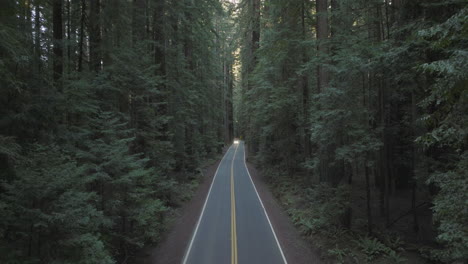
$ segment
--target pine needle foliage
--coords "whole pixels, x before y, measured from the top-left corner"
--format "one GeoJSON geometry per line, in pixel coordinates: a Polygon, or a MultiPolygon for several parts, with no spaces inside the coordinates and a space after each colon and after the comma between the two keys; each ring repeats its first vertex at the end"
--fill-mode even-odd
{"type": "Polygon", "coordinates": [[[191,193],[184,193],[199,175],[199,168],[206,160],[218,156],[225,144],[232,141],[232,114],[223,113],[231,104],[233,72],[227,70],[233,63],[233,47],[223,39],[231,36],[232,28],[228,16],[229,9],[217,0],[190,0],[184,1],[162,0],[99,0],[91,1],[70,0],[5,1],[0,9],[0,212],[0,263],[131,263],[141,248],[160,242],[172,212],[191,193]]]}
{"type": "MultiPolygon", "coordinates": [[[[338,0],[294,1],[272,0],[263,1],[245,0],[239,3],[240,57],[241,70],[237,94],[236,115],[239,119],[239,131],[248,144],[251,158],[261,166],[274,184],[280,186],[292,181],[303,187],[302,194],[310,190],[337,190],[341,193],[329,192],[326,199],[310,201],[311,211],[340,212],[332,217],[336,221],[322,220],[338,228],[353,229],[362,219],[352,214],[364,206],[367,230],[358,230],[372,236],[378,230],[392,229],[393,225],[403,219],[412,223],[409,231],[416,237],[431,235],[421,227],[429,226],[439,231],[437,236],[425,240],[439,243],[440,248],[432,250],[432,258],[448,263],[466,260],[467,244],[466,206],[467,92],[467,1],[434,1],[430,0],[398,1],[368,0],[358,1],[338,0]],[[401,193],[407,193],[409,212],[400,217],[393,203],[401,203],[401,193]],[[258,44],[253,37],[257,35],[257,5],[260,6],[260,36],[258,44]],[[350,202],[343,206],[335,202],[338,196],[350,202]],[[418,206],[433,204],[428,214],[418,206]]],[[[289,208],[297,217],[292,220],[308,231],[321,216],[314,214],[300,214],[305,211],[301,202],[299,208],[289,208]]],[[[286,188],[283,195],[287,197],[297,194],[286,188]]]]}

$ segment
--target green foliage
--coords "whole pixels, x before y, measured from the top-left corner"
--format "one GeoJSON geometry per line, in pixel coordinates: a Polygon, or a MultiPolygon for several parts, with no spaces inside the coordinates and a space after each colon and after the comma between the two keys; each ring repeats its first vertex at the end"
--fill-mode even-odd
{"type": "Polygon", "coordinates": [[[86,185],[92,182],[92,177],[86,176],[86,167],[77,165],[67,153],[55,146],[34,145],[29,155],[24,157],[23,161],[17,164],[15,180],[2,185],[4,192],[0,195],[4,204],[1,225],[3,231],[7,231],[5,244],[1,246],[2,256],[2,262],[8,262],[15,259],[24,261],[28,261],[28,251],[21,251],[22,248],[30,248],[33,243],[40,243],[40,250],[47,253],[47,263],[56,261],[63,262],[90,263],[113,263],[111,255],[105,248],[99,233],[100,229],[111,224],[102,213],[91,204],[98,198],[95,192],[87,192],[86,185]],[[84,262],[80,262],[83,255],[89,256],[84,262]]]}
{"type": "Polygon", "coordinates": [[[396,251],[403,251],[404,249],[404,242],[401,238],[401,237],[397,235],[387,234],[385,235],[384,244],[387,246],[392,249],[396,251]]]}
{"type": "Polygon", "coordinates": [[[316,187],[306,189],[302,192],[293,195],[288,187],[284,188],[280,188],[280,192],[285,194],[284,202],[288,208],[287,211],[293,222],[298,227],[302,234],[309,236],[315,233],[321,233],[338,238],[342,233],[340,220],[349,204],[349,191],[347,186],[340,186],[333,188],[325,184],[316,187]],[[294,204],[300,204],[304,208],[297,208],[294,204]]]}
{"type": "Polygon", "coordinates": [[[8,137],[1,135],[0,136],[0,155],[6,155],[8,158],[15,159],[19,158],[20,154],[21,147],[15,141],[13,137],[8,137]]]}
{"type": "Polygon", "coordinates": [[[159,242],[174,208],[189,198],[199,180],[196,170],[204,160],[220,152],[226,131],[222,124],[226,117],[222,111],[229,100],[227,79],[233,77],[222,66],[233,63],[232,47],[226,39],[232,30],[219,1],[151,1],[99,0],[99,12],[95,13],[87,1],[62,1],[62,21],[54,21],[52,1],[34,0],[4,3],[0,11],[0,186],[0,263],[102,263],[131,262],[137,251],[146,245],[159,242]],[[54,40],[53,25],[58,22],[63,26],[63,41],[54,40]],[[63,62],[62,79],[54,79],[54,63],[63,62]],[[97,28],[99,37],[91,40],[97,28]],[[56,51],[57,47],[62,48],[62,57],[56,51]]]}
{"type": "Polygon", "coordinates": [[[468,7],[465,7],[444,22],[420,32],[422,38],[432,40],[431,47],[434,51],[441,53],[440,59],[420,65],[422,71],[435,76],[435,82],[430,87],[428,96],[422,101],[421,106],[432,109],[424,119],[429,129],[427,133],[416,140],[426,148],[433,151],[438,150],[444,153],[445,164],[437,162],[433,167],[433,172],[427,181],[428,184],[434,184],[441,189],[434,199],[434,215],[439,231],[438,240],[447,247],[443,250],[434,250],[433,256],[437,259],[447,262],[455,260],[462,260],[468,258],[468,232],[466,225],[468,218],[466,207],[468,184],[465,173],[468,169],[468,154],[466,150],[468,136],[466,128],[468,121],[467,117],[468,93],[468,68],[466,64],[468,57],[466,40],[468,36],[467,16],[468,7]]]}
{"type": "MultiPolygon", "coordinates": [[[[251,1],[241,1],[239,18],[241,71],[237,94],[237,113],[240,133],[247,141],[250,152],[265,170],[281,194],[286,205],[295,204],[300,206],[287,208],[292,220],[306,237],[321,230],[333,230],[346,210],[355,213],[353,206],[360,205],[357,200],[349,201],[347,190],[340,187],[346,181],[355,194],[368,194],[369,210],[368,228],[377,228],[375,206],[378,205],[388,225],[395,211],[392,194],[396,188],[404,193],[413,190],[416,201],[432,195],[434,224],[438,231],[438,239],[443,249],[432,252],[436,259],[448,262],[467,259],[466,202],[467,185],[466,178],[468,106],[468,41],[468,8],[465,1],[350,1],[340,0],[328,2],[326,25],[320,25],[315,4],[323,1],[293,1],[271,0],[263,3],[259,49],[254,49],[253,37],[256,14],[251,1]],[[320,28],[329,31],[323,39],[316,39],[320,28]],[[297,190],[292,182],[302,183],[307,191],[297,190]],[[379,204],[374,192],[381,192],[379,204]],[[279,171],[273,175],[270,170],[279,171]]],[[[402,249],[401,241],[392,239],[384,243],[394,251],[384,252],[395,262],[405,261],[396,253],[402,249]]],[[[383,253],[378,240],[369,241],[369,257],[383,253]]],[[[415,227],[427,220],[425,215],[414,220],[415,227]]],[[[332,252],[340,258],[344,255],[337,250],[332,252]]],[[[352,214],[347,214],[348,220],[352,222],[352,214]]]]}
{"type": "Polygon", "coordinates": [[[420,65],[420,69],[424,72],[436,76],[434,84],[430,87],[428,96],[421,103],[422,107],[436,106],[438,108],[434,111],[430,111],[424,119],[430,129],[427,134],[417,139],[422,144],[427,148],[434,146],[438,147],[450,146],[460,153],[460,151],[466,144],[467,133],[465,127],[468,122],[467,116],[459,113],[466,113],[468,101],[467,82],[468,78],[466,61],[468,57],[467,47],[465,42],[468,37],[467,17],[468,9],[466,6],[456,14],[443,23],[434,26],[420,32],[420,36],[426,39],[433,39],[431,47],[434,51],[442,53],[440,59],[420,65]]]}
{"type": "Polygon", "coordinates": [[[328,254],[336,258],[337,262],[337,263],[341,264],[346,263],[346,259],[350,253],[349,250],[345,249],[342,249],[338,248],[338,245],[336,245],[335,248],[331,249],[328,250],[328,254]]]}
{"type": "MultiPolygon", "coordinates": [[[[349,203],[349,197],[341,197],[339,203],[334,197],[338,192],[342,192],[345,187],[331,188],[324,184],[325,188],[310,189],[305,186],[304,183],[299,183],[290,179],[282,180],[279,176],[272,178],[275,184],[275,189],[280,200],[290,216],[291,220],[299,229],[303,235],[310,239],[317,247],[327,249],[327,255],[332,258],[333,262],[341,263],[404,263],[408,260],[401,255],[404,250],[404,243],[398,235],[391,233],[385,233],[383,241],[375,237],[365,236],[360,236],[359,232],[351,231],[342,227],[342,223],[338,222],[349,203]],[[323,189],[329,191],[320,191],[323,189]]],[[[344,193],[348,192],[345,188],[344,193]]]]}
{"type": "Polygon", "coordinates": [[[440,191],[434,200],[434,204],[433,209],[434,213],[434,217],[438,224],[439,233],[437,239],[446,246],[446,250],[434,250],[434,257],[447,262],[454,259],[462,260],[468,258],[468,231],[466,224],[468,221],[468,212],[466,211],[468,198],[468,180],[466,176],[468,169],[468,153],[465,151],[455,169],[444,172],[437,172],[432,174],[428,182],[433,183],[440,187],[440,191]]]}
{"type": "Polygon", "coordinates": [[[407,261],[407,259],[401,256],[400,253],[395,252],[397,251],[390,250],[388,253],[387,257],[391,262],[392,263],[406,263],[407,261]]]}
{"type": "Polygon", "coordinates": [[[104,233],[114,236],[111,240],[123,241],[131,246],[141,247],[147,241],[157,241],[163,228],[163,214],[167,209],[165,205],[174,185],[174,181],[158,176],[154,169],[147,166],[148,158],[142,158],[140,153],[132,154],[130,147],[136,140],[130,136],[134,132],[126,128],[126,123],[121,123],[119,115],[109,112],[100,112],[97,118],[90,123],[93,133],[86,136],[90,139],[83,139],[83,147],[90,146],[86,151],[79,151],[79,158],[88,164],[88,172],[96,187],[95,191],[100,195],[96,204],[112,222],[113,226],[104,233]],[[91,140],[98,136],[100,140],[91,140]],[[125,230],[123,235],[120,230],[125,230]]]}
{"type": "Polygon", "coordinates": [[[376,238],[364,237],[362,237],[357,240],[354,241],[358,248],[366,255],[367,261],[368,262],[373,260],[379,256],[390,252],[389,248],[387,247],[376,238]]]}

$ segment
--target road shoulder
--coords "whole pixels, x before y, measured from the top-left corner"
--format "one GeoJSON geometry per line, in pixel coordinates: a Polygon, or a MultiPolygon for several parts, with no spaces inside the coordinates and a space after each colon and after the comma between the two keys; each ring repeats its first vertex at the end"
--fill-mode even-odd
{"type": "Polygon", "coordinates": [[[182,261],[189,243],[193,234],[194,229],[197,223],[198,219],[217,168],[222,159],[219,159],[218,161],[202,169],[204,177],[192,199],[179,209],[179,216],[172,226],[163,240],[154,248],[146,249],[144,260],[140,263],[145,264],[180,264],[182,261]]]}
{"type": "Polygon", "coordinates": [[[324,263],[320,258],[318,252],[315,252],[305,240],[301,236],[290,220],[288,216],[270,191],[268,186],[261,175],[252,164],[246,162],[249,171],[258,193],[261,198],[277,236],[288,263],[293,264],[315,264],[324,263]]]}

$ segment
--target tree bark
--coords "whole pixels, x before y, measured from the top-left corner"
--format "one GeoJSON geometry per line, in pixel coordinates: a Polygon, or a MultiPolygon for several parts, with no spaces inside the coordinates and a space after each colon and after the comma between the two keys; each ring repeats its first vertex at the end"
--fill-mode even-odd
{"type": "Polygon", "coordinates": [[[53,78],[55,86],[56,86],[60,92],[62,90],[60,81],[62,77],[63,71],[63,45],[62,40],[63,42],[62,21],[62,0],[53,0],[53,60],[53,78]]]}
{"type": "MultiPolygon", "coordinates": [[[[250,12],[249,16],[251,16],[251,36],[249,46],[250,44],[250,52],[249,50],[251,60],[249,61],[248,70],[248,74],[247,79],[253,72],[256,66],[258,61],[257,54],[256,54],[260,44],[260,30],[261,32],[260,23],[260,8],[261,4],[260,0],[250,0],[250,12]]],[[[250,153],[254,153],[258,150],[259,140],[253,137],[254,134],[250,114],[247,121],[248,125],[248,134],[250,137],[248,140],[248,150],[250,153]]],[[[253,88],[248,80],[247,81],[247,91],[253,88]]]]}
{"type": "Polygon", "coordinates": [[[71,26],[71,0],[67,0],[67,70],[68,74],[70,74],[72,66],[71,59],[71,31],[72,33],[71,26]]]}
{"type": "Polygon", "coordinates": [[[35,34],[34,32],[35,42],[34,49],[36,65],[36,72],[39,74],[41,70],[41,40],[40,35],[41,37],[41,32],[40,27],[41,29],[40,16],[40,6],[37,0],[35,3],[35,16],[34,20],[35,24],[35,34]]]}
{"type": "Polygon", "coordinates": [[[82,70],[83,58],[84,54],[84,49],[83,44],[84,46],[84,39],[85,29],[84,31],[85,25],[86,5],[86,0],[82,0],[81,7],[80,29],[80,33],[79,46],[78,68],[78,72],[81,72],[82,70]]]}
{"type": "Polygon", "coordinates": [[[89,52],[90,70],[98,73],[101,68],[101,59],[102,61],[101,52],[101,37],[100,14],[100,0],[89,0],[90,4],[90,13],[89,22],[90,26],[89,35],[89,52]]]}
{"type": "Polygon", "coordinates": [[[233,139],[233,122],[232,91],[233,87],[232,74],[231,70],[232,66],[230,63],[226,62],[226,58],[222,58],[225,60],[223,64],[224,70],[224,97],[223,95],[225,113],[224,114],[224,128],[225,144],[228,145],[232,143],[233,139]]]}
{"type": "MultiPolygon", "coordinates": [[[[310,130],[308,129],[309,109],[309,89],[308,84],[309,82],[307,72],[303,71],[301,78],[302,98],[302,102],[303,128],[303,132],[304,140],[303,138],[304,146],[304,158],[307,159],[311,157],[311,142],[310,137],[311,139],[310,130]]],[[[302,40],[305,41],[306,39],[306,34],[305,15],[306,11],[304,1],[302,1],[301,6],[301,18],[302,40]]],[[[303,45],[302,50],[302,62],[304,65],[308,62],[306,49],[303,45]]]]}
{"type": "MultiPolygon", "coordinates": [[[[366,165],[368,164],[364,164],[365,169],[366,189],[366,201],[367,221],[367,226],[368,230],[367,230],[369,235],[372,235],[372,221],[371,202],[371,193],[370,186],[369,167],[366,165]]],[[[367,161],[367,156],[366,159],[367,161]]]]}
{"type": "MultiPolygon", "coordinates": [[[[154,73],[164,79],[166,78],[166,67],[167,69],[166,60],[166,37],[164,29],[165,29],[165,15],[166,5],[165,0],[156,0],[153,13],[153,20],[154,58],[154,62],[157,66],[154,73]]],[[[157,96],[156,101],[161,102],[169,102],[170,96],[169,92],[167,90],[167,86],[164,82],[160,86],[161,94],[157,96]]],[[[161,137],[159,138],[164,141],[168,139],[169,124],[166,123],[162,125],[160,133],[161,137]]],[[[168,115],[170,111],[168,105],[169,104],[161,104],[158,107],[158,113],[161,115],[168,115]]],[[[177,31],[176,24],[174,30],[177,31]]]]}
{"type": "Polygon", "coordinates": [[[137,45],[139,43],[145,39],[146,27],[145,28],[146,19],[144,15],[146,12],[147,7],[146,4],[146,0],[134,0],[133,3],[132,25],[132,34],[133,46],[137,45]]]}
{"type": "MultiPolygon", "coordinates": [[[[328,22],[328,5],[327,0],[316,0],[316,4],[317,20],[316,28],[318,44],[317,49],[319,57],[320,56],[326,57],[328,54],[328,48],[326,44],[326,39],[327,41],[329,33],[328,22]]],[[[323,61],[319,63],[317,70],[317,83],[318,93],[322,92],[329,82],[328,78],[328,74],[324,66],[325,62],[323,61]]]]}
{"type": "Polygon", "coordinates": [[[251,40],[252,48],[251,52],[252,56],[253,64],[252,62],[252,67],[255,67],[257,60],[256,51],[257,51],[259,47],[260,37],[260,0],[251,0],[252,2],[252,36],[251,40]]]}
{"type": "Polygon", "coordinates": [[[154,10],[153,20],[154,40],[155,44],[154,49],[155,59],[155,64],[160,66],[156,69],[156,74],[163,76],[166,74],[165,61],[165,47],[164,24],[164,17],[165,5],[164,0],[157,0],[154,10]]]}
{"type": "MultiPolygon", "coordinates": [[[[412,161],[413,177],[412,182],[413,180],[412,189],[412,198],[411,200],[413,216],[413,229],[414,233],[419,231],[419,226],[418,215],[416,206],[417,198],[417,181],[416,174],[417,166],[418,154],[417,146],[415,142],[413,142],[413,151],[412,155],[413,157],[412,161]]],[[[416,121],[417,120],[416,113],[416,102],[415,95],[414,91],[411,91],[411,105],[413,136],[413,138],[416,138],[418,133],[417,134],[416,121]]]]}

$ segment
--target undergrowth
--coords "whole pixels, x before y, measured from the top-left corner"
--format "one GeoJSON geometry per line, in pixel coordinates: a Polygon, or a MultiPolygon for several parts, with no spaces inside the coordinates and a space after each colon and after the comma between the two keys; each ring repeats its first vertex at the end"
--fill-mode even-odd
{"type": "Polygon", "coordinates": [[[335,263],[408,263],[407,259],[402,256],[404,250],[404,243],[398,235],[391,233],[376,233],[375,237],[367,236],[365,230],[354,230],[346,229],[343,225],[343,219],[350,202],[350,191],[348,185],[339,185],[335,188],[325,184],[320,184],[310,187],[304,182],[284,177],[273,171],[269,171],[263,175],[269,175],[268,179],[276,196],[280,201],[293,223],[304,237],[310,241],[322,251],[323,257],[330,259],[335,263]]]}

